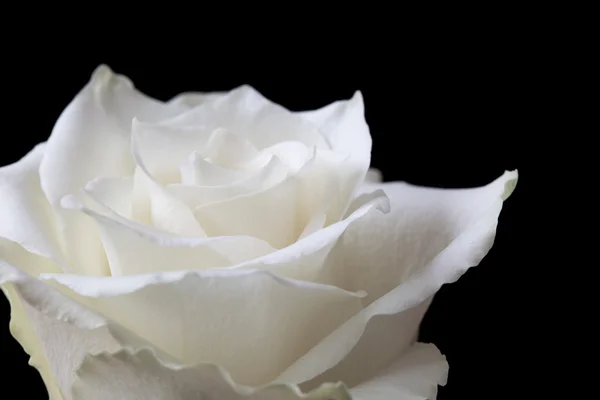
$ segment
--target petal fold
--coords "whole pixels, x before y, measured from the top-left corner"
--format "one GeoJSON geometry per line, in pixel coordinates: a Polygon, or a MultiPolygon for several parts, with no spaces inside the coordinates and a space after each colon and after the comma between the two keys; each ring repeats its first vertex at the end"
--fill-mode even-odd
{"type": "Polygon", "coordinates": [[[91,198],[79,198],[68,196],[63,199],[63,206],[83,213],[95,221],[99,230],[112,276],[143,274],[164,271],[205,269],[229,266],[262,256],[275,251],[269,244],[254,237],[242,236],[215,237],[211,238],[184,237],[165,232],[144,224],[124,218],[109,208],[91,198]]]}
{"type": "Polygon", "coordinates": [[[445,386],[448,373],[448,365],[445,358],[433,344],[416,343],[404,354],[384,371],[378,374],[374,378],[351,389],[352,400],[416,400],[435,399],[438,391],[438,386],[445,386]]]}
{"type": "Polygon", "coordinates": [[[125,350],[112,354],[108,353],[87,357],[78,371],[78,379],[73,388],[73,400],[101,400],[121,398],[129,400],[180,400],[203,399],[234,400],[352,400],[343,384],[327,384],[305,395],[294,385],[270,385],[257,389],[236,384],[224,370],[215,365],[203,364],[191,367],[164,364],[148,350],[143,349],[136,352],[125,350]]]}
{"type": "Polygon", "coordinates": [[[70,389],[75,377],[75,371],[86,354],[104,351],[117,351],[121,347],[109,332],[104,320],[98,315],[38,280],[22,272],[19,268],[0,260],[0,285],[11,304],[11,332],[24,349],[30,356],[30,364],[40,372],[52,400],[70,400],[70,389]]]}
{"type": "MultiPolygon", "coordinates": [[[[43,157],[46,145],[41,143],[16,163],[0,168],[0,198],[2,202],[0,209],[0,237],[18,243],[30,252],[53,260],[64,267],[65,263],[60,245],[56,222],[53,212],[41,189],[38,170],[43,157]]],[[[0,251],[0,260],[5,255],[0,251]]]]}
{"type": "MultiPolygon", "coordinates": [[[[425,188],[399,183],[381,185],[391,200],[391,211],[389,215],[370,213],[368,218],[360,219],[347,230],[332,252],[326,270],[332,272],[331,281],[341,288],[352,290],[359,287],[368,293],[365,303],[367,307],[338,328],[282,374],[277,380],[285,382],[307,382],[326,371],[327,380],[337,377],[352,377],[358,381],[377,365],[385,366],[391,355],[400,354],[416,337],[417,327],[427,309],[428,303],[443,284],[455,282],[468,268],[478,265],[492,246],[503,201],[510,196],[516,185],[517,171],[511,171],[482,188],[454,190],[425,188]],[[346,365],[342,360],[357,357],[356,353],[372,348],[367,369],[349,361],[346,365]],[[396,335],[386,334],[386,327],[397,329],[396,335]]],[[[350,385],[357,382],[345,382],[350,385]]]]}
{"type": "Polygon", "coordinates": [[[361,302],[362,293],[351,293],[329,286],[303,282],[277,277],[265,271],[255,270],[239,271],[209,270],[205,271],[185,271],[143,275],[101,278],[58,274],[41,275],[43,279],[73,297],[81,297],[94,309],[116,323],[133,332],[139,333],[142,339],[173,356],[183,364],[194,365],[201,362],[213,363],[224,367],[238,383],[257,387],[266,384],[334,329],[362,309],[361,302]]]}
{"type": "Polygon", "coordinates": [[[283,141],[300,141],[310,148],[315,147],[327,149],[328,145],[315,125],[302,117],[269,100],[253,88],[247,85],[243,85],[226,93],[203,97],[197,105],[189,110],[165,122],[173,126],[203,126],[214,129],[224,128],[245,137],[259,150],[272,146],[283,141]]]}

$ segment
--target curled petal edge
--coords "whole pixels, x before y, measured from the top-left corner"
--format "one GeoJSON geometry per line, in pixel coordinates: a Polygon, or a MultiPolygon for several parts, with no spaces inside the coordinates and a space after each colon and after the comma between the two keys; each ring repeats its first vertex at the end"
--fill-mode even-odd
{"type": "MultiPolygon", "coordinates": [[[[125,348],[113,353],[105,352],[94,355],[88,355],[84,360],[76,372],[77,377],[73,387],[72,393],[75,400],[88,399],[89,390],[94,391],[94,388],[87,388],[87,381],[94,378],[96,366],[101,363],[107,365],[113,361],[117,361],[135,368],[140,364],[148,367],[159,373],[176,374],[190,372],[199,377],[194,383],[198,385],[197,390],[201,393],[203,381],[200,377],[207,375],[212,377],[216,376],[235,397],[227,397],[227,399],[236,400],[250,399],[255,400],[267,399],[296,400],[353,400],[343,382],[331,383],[325,383],[306,394],[295,384],[276,383],[254,388],[237,384],[225,370],[216,364],[205,363],[192,366],[188,366],[164,362],[159,359],[151,348],[141,348],[135,351],[125,348]]],[[[185,388],[189,390],[195,388],[185,388]]]]}
{"type": "Polygon", "coordinates": [[[287,369],[274,381],[279,382],[307,382],[341,362],[357,344],[364,333],[370,320],[377,315],[394,315],[409,309],[436,293],[442,285],[455,282],[468,269],[479,264],[493,245],[498,219],[504,202],[514,191],[518,178],[518,171],[507,171],[493,183],[502,182],[503,186],[496,201],[478,221],[456,238],[421,271],[416,272],[412,277],[369,305],[333,332],[287,369]],[[484,251],[469,252],[465,255],[462,249],[471,249],[475,243],[484,251]],[[452,260],[449,266],[439,260],[446,258],[452,260]],[[315,360],[326,360],[315,369],[315,360]]]}
{"type": "Polygon", "coordinates": [[[40,375],[48,392],[50,400],[62,400],[63,396],[61,391],[57,384],[48,362],[44,356],[44,352],[37,338],[25,311],[16,289],[12,284],[7,282],[0,284],[0,288],[9,302],[11,311],[9,329],[11,334],[29,356],[29,365],[35,368],[40,375]]]}

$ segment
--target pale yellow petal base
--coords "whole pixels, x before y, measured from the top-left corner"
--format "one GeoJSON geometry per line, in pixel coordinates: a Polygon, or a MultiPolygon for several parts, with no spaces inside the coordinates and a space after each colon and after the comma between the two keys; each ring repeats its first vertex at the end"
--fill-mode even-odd
{"type": "Polygon", "coordinates": [[[26,353],[30,355],[29,364],[38,370],[48,391],[49,396],[49,400],[64,400],[64,397],[56,383],[56,380],[52,372],[42,347],[36,335],[33,327],[29,319],[15,287],[11,283],[6,283],[0,286],[0,287],[10,303],[11,310],[10,331],[12,335],[20,344],[26,353]]]}

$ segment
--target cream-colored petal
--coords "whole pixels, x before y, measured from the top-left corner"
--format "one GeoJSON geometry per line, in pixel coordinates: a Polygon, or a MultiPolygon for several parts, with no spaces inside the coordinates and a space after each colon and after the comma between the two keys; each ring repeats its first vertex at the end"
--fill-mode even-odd
{"type": "Polygon", "coordinates": [[[257,389],[236,384],[226,372],[214,365],[203,364],[192,367],[185,367],[174,365],[166,365],[154,356],[151,351],[143,349],[135,353],[125,350],[112,354],[106,353],[87,357],[78,371],[79,378],[73,388],[73,400],[101,400],[122,398],[129,400],[191,400],[195,399],[218,400],[352,400],[343,384],[326,384],[310,393],[304,394],[294,385],[272,385],[257,389]]]}
{"type": "Polygon", "coordinates": [[[416,343],[397,359],[394,363],[371,379],[351,389],[352,400],[433,400],[437,398],[438,386],[445,386],[448,374],[448,364],[445,358],[433,344],[416,343]]]}
{"type": "Polygon", "coordinates": [[[133,198],[133,177],[126,177],[124,178],[102,178],[94,179],[85,186],[84,191],[88,193],[99,202],[114,211],[121,216],[125,218],[131,218],[131,214],[133,198]]]}
{"type": "MultiPolygon", "coordinates": [[[[40,187],[39,166],[44,155],[45,144],[40,144],[16,163],[0,168],[0,237],[18,243],[30,252],[49,258],[65,267],[65,263],[59,241],[55,217],[51,208],[40,187]]],[[[0,259],[5,258],[7,249],[0,249],[0,259]]]]}
{"type": "Polygon", "coordinates": [[[242,135],[236,133],[224,128],[218,128],[214,130],[205,146],[201,152],[203,158],[212,163],[228,168],[239,168],[259,156],[259,151],[251,142],[242,135]]]}
{"type": "Polygon", "coordinates": [[[133,119],[132,129],[135,145],[135,151],[148,174],[157,182],[163,185],[181,182],[180,166],[193,151],[200,151],[206,147],[211,135],[211,131],[201,126],[185,127],[175,127],[165,124],[156,124],[144,123],[133,119]]]}
{"type": "Polygon", "coordinates": [[[383,182],[383,176],[381,171],[375,168],[370,168],[367,173],[365,180],[366,183],[379,183],[383,182]]]}
{"type": "Polygon", "coordinates": [[[345,167],[345,178],[340,188],[339,213],[333,218],[339,218],[346,210],[349,205],[352,196],[364,180],[370,165],[372,142],[370,131],[365,118],[365,108],[361,92],[357,91],[350,100],[335,102],[318,110],[301,112],[297,114],[318,127],[329,145],[331,150],[348,158],[345,167]]]}
{"type": "Polygon", "coordinates": [[[263,190],[238,196],[219,202],[198,206],[194,212],[196,218],[208,236],[244,235],[257,237],[270,243],[273,247],[281,249],[296,242],[311,219],[318,213],[325,213],[330,224],[338,221],[329,217],[340,210],[336,207],[340,192],[338,182],[343,169],[343,159],[337,158],[332,152],[316,150],[313,157],[295,174],[282,181],[263,190]]]}
{"type": "Polygon", "coordinates": [[[316,222],[310,221],[303,233],[308,233],[291,245],[256,259],[231,267],[231,269],[248,269],[259,268],[272,273],[278,276],[291,278],[309,282],[321,283],[333,281],[332,277],[336,269],[325,263],[336,242],[346,229],[356,221],[367,216],[370,212],[385,213],[389,212],[389,200],[382,190],[377,190],[372,193],[364,194],[358,197],[353,204],[352,214],[339,222],[315,231],[311,234],[306,231],[315,230],[310,227],[311,223],[319,224],[318,217],[316,222]]]}
{"type": "Polygon", "coordinates": [[[40,169],[41,186],[49,201],[58,214],[59,225],[69,260],[75,270],[92,275],[104,275],[109,272],[104,258],[98,232],[94,228],[92,223],[77,213],[65,212],[60,209],[60,199],[66,195],[75,193],[94,178],[117,178],[131,175],[135,164],[130,154],[130,138],[131,122],[134,117],[151,122],[174,116],[182,110],[181,106],[164,104],[145,95],[135,89],[131,81],[123,76],[114,74],[107,66],[102,65],[95,70],[90,81],[75,97],[59,117],[48,140],[40,169]]]}
{"type": "Polygon", "coordinates": [[[140,153],[137,136],[135,133],[132,137],[131,150],[137,166],[133,181],[132,215],[138,220],[145,222],[145,217],[141,215],[141,212],[148,212],[151,224],[158,229],[178,235],[194,237],[206,237],[206,234],[195,218],[193,212],[186,204],[179,200],[168,192],[163,185],[156,181],[151,173],[146,167],[145,162],[140,153]]]}
{"type": "Polygon", "coordinates": [[[260,150],[285,141],[300,141],[310,148],[315,147],[327,149],[328,145],[316,127],[304,118],[291,112],[267,99],[250,86],[245,85],[234,89],[223,95],[217,95],[205,97],[193,108],[165,122],[174,126],[203,126],[215,129],[220,128],[225,128],[239,135],[245,136],[250,142],[260,150]]]}
{"type": "Polygon", "coordinates": [[[181,179],[181,183],[185,185],[212,186],[228,185],[243,179],[247,176],[246,170],[239,170],[227,168],[218,165],[207,161],[195,150],[182,163],[180,167],[181,179]]]}
{"type": "Polygon", "coordinates": [[[101,317],[51,288],[42,282],[22,272],[19,268],[0,260],[0,285],[11,303],[11,332],[31,357],[30,364],[40,372],[52,400],[70,400],[70,389],[75,377],[75,371],[86,354],[104,351],[117,351],[120,347],[109,332],[101,317]],[[73,324],[76,319],[77,325],[73,324]]]}
{"type": "Polygon", "coordinates": [[[344,358],[357,357],[351,353],[371,346],[374,352],[370,364],[384,364],[389,354],[399,354],[412,339],[417,325],[427,308],[422,304],[428,301],[443,284],[454,282],[469,268],[478,264],[492,246],[503,201],[511,194],[516,184],[517,174],[509,171],[487,186],[475,189],[449,190],[417,187],[401,183],[382,185],[391,200],[391,212],[387,216],[372,212],[369,218],[363,218],[352,224],[338,243],[324,269],[332,274],[329,282],[348,290],[358,287],[367,291],[366,308],[341,326],[289,368],[278,378],[285,382],[306,382],[327,371],[328,380],[338,376],[353,376],[359,381],[361,373],[369,374],[368,370],[361,371],[361,364],[343,362],[344,358]],[[403,316],[398,316],[399,320],[387,317],[408,312],[416,314],[410,318],[414,329],[401,332],[385,341],[385,327],[400,327],[403,316]],[[365,331],[371,331],[372,335],[365,335],[365,331]]]}
{"type": "Polygon", "coordinates": [[[457,279],[465,269],[478,264],[492,246],[503,201],[513,192],[518,176],[517,171],[511,171],[504,174],[489,184],[481,187],[465,189],[445,189],[422,187],[400,182],[377,184],[365,184],[364,190],[380,189],[385,191],[391,202],[391,211],[389,215],[372,213],[351,226],[338,243],[330,261],[332,275],[330,283],[351,290],[364,289],[369,293],[368,302],[372,302],[427,268],[435,261],[448,263],[440,267],[450,272],[455,271],[457,279]],[[444,258],[450,248],[455,248],[464,259],[444,258]],[[470,235],[477,239],[472,242],[462,241],[470,235]]]}
{"type": "Polygon", "coordinates": [[[188,109],[195,107],[205,102],[209,101],[213,101],[218,98],[226,96],[228,92],[226,91],[217,91],[215,92],[184,92],[178,94],[168,101],[168,103],[184,107],[188,109]]]}
{"type": "Polygon", "coordinates": [[[143,274],[162,271],[205,269],[228,266],[256,258],[275,251],[270,245],[256,238],[240,236],[206,238],[186,237],[171,234],[124,218],[92,198],[67,196],[63,200],[64,207],[82,212],[95,220],[99,228],[111,271],[112,276],[143,274]]]}
{"type": "Polygon", "coordinates": [[[139,333],[142,338],[175,357],[183,364],[214,363],[226,369],[237,383],[254,386],[262,385],[271,381],[277,374],[312,347],[327,334],[361,310],[361,294],[346,292],[334,287],[308,283],[281,278],[260,270],[239,271],[223,270],[187,271],[130,276],[100,278],[58,274],[45,274],[42,278],[73,296],[81,296],[103,315],[133,332],[139,333]]]}
{"type": "Polygon", "coordinates": [[[214,163],[205,160],[202,155],[195,151],[183,162],[180,168],[181,176],[181,183],[186,185],[209,186],[224,186],[241,183],[240,181],[247,179],[258,173],[276,157],[294,174],[311,158],[311,154],[306,146],[299,142],[282,142],[262,150],[247,162],[237,164],[237,169],[226,168],[214,163]]]}
{"type": "Polygon", "coordinates": [[[365,119],[364,101],[361,92],[358,90],[350,100],[340,101],[334,102],[318,110],[296,113],[312,123],[320,129],[333,151],[353,157],[357,162],[366,163],[365,172],[369,165],[372,142],[368,126],[365,119]]]}
{"type": "Polygon", "coordinates": [[[269,163],[257,172],[246,178],[227,185],[217,186],[195,186],[176,184],[167,186],[165,190],[194,210],[197,207],[226,200],[231,198],[264,190],[281,182],[287,177],[288,170],[278,157],[273,157],[269,163]]]}

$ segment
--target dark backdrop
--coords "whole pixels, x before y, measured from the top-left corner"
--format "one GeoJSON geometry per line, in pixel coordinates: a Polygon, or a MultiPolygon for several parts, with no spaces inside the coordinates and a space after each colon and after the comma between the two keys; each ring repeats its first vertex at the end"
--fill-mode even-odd
{"type": "MultiPolygon", "coordinates": [[[[435,343],[450,361],[449,384],[440,390],[439,399],[512,399],[519,383],[514,378],[515,363],[519,356],[514,345],[522,334],[516,317],[525,300],[517,294],[518,279],[514,277],[526,267],[518,255],[523,242],[523,198],[529,190],[528,166],[521,156],[522,139],[532,127],[531,109],[533,100],[532,71],[514,58],[502,58],[490,51],[457,53],[453,51],[427,58],[416,58],[408,62],[392,63],[375,58],[361,61],[370,65],[364,68],[353,62],[336,63],[332,60],[318,59],[310,70],[294,68],[294,63],[278,63],[253,76],[243,63],[198,57],[166,64],[155,61],[161,56],[85,58],[81,55],[58,56],[54,64],[48,56],[43,64],[29,60],[10,64],[2,96],[14,106],[5,109],[14,127],[2,133],[5,139],[0,147],[0,166],[15,162],[37,143],[46,140],[56,119],[67,104],[86,83],[98,63],[106,63],[117,72],[128,75],[140,90],[163,101],[183,91],[227,90],[244,83],[252,85],[270,99],[294,110],[313,109],[337,100],[349,98],[359,88],[365,98],[366,116],[373,139],[372,166],[382,170],[386,181],[402,180],[421,185],[452,188],[485,185],[501,175],[505,169],[519,169],[520,177],[517,189],[506,203],[501,215],[495,245],[480,265],[470,270],[456,283],[444,286],[436,297],[422,325],[421,340],[435,343]]],[[[44,399],[46,395],[37,371],[27,365],[28,357],[8,333],[9,307],[5,299],[0,295],[0,360],[8,369],[7,382],[21,381],[19,398],[44,399]]]]}

